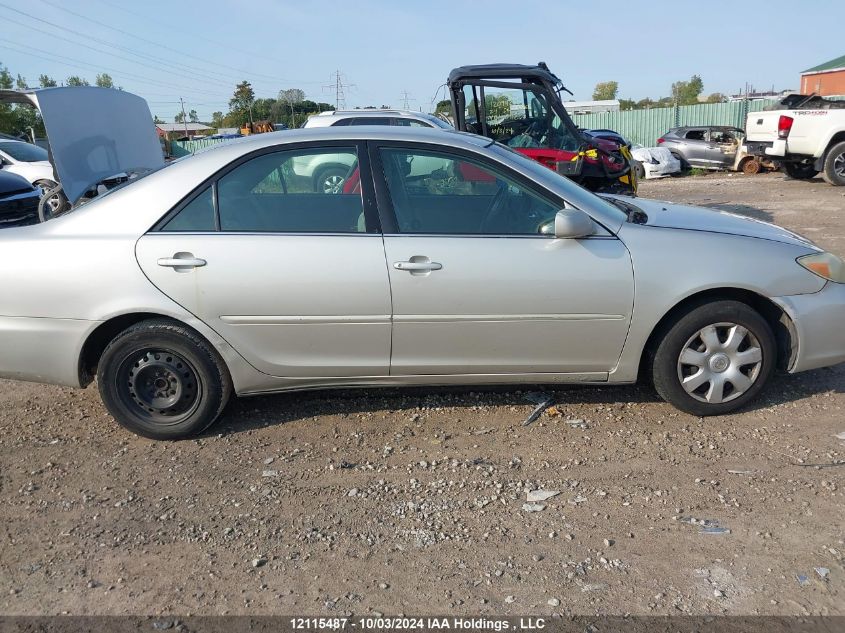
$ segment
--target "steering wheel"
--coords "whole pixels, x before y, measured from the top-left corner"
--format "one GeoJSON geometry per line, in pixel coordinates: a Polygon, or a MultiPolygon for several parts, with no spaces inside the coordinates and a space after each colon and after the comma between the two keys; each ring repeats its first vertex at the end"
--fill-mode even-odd
{"type": "Polygon", "coordinates": [[[480,231],[483,235],[497,232],[489,230],[496,228],[495,224],[507,209],[507,204],[509,196],[509,186],[503,182],[501,186],[492,201],[489,209],[485,215],[480,225],[480,231]]]}

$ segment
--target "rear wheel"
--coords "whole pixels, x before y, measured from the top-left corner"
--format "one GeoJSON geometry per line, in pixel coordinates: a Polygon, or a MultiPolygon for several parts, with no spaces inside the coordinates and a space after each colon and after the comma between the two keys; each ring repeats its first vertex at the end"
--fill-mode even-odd
{"type": "Polygon", "coordinates": [[[823,177],[826,182],[835,186],[845,186],[845,140],[833,146],[827,153],[824,163],[823,177]]]}
{"type": "Polygon", "coordinates": [[[776,348],[774,336],[767,322],[754,309],[743,303],[727,300],[708,303],[694,308],[676,321],[660,342],[654,356],[652,369],[654,385],[660,396],[681,410],[694,415],[703,416],[724,414],[740,408],[757,396],[773,373],[776,360],[776,348]]]}
{"type": "Polygon", "coordinates": [[[211,425],[223,410],[232,392],[231,380],[223,361],[212,347],[191,330],[167,320],[149,320],[137,324],[123,331],[106,348],[99,362],[97,375],[100,394],[106,407],[117,422],[134,433],[153,439],[179,439],[195,435],[211,425]]]}
{"type": "Polygon", "coordinates": [[[743,173],[747,175],[754,175],[760,172],[762,167],[760,162],[755,158],[749,157],[742,160],[740,167],[743,173]]]}
{"type": "Polygon", "coordinates": [[[813,165],[800,163],[786,162],[782,164],[784,170],[790,178],[801,180],[811,179],[817,175],[818,171],[813,168],[813,165]]]}

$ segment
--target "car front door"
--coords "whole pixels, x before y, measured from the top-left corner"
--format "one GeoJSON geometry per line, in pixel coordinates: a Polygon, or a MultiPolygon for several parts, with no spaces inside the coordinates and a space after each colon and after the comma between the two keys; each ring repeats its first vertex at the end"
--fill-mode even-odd
{"type": "Polygon", "coordinates": [[[244,158],[202,187],[139,240],[135,251],[145,275],[163,292],[213,328],[256,368],[270,375],[288,377],[314,377],[388,374],[390,343],[390,294],[382,241],[367,163],[359,160],[360,148],[351,142],[346,146],[310,146],[277,148],[244,158]],[[295,165],[317,163],[325,156],[351,166],[343,187],[331,191],[315,186],[311,175],[298,173],[295,165]]]}
{"type": "Polygon", "coordinates": [[[739,141],[734,131],[726,128],[717,127],[709,129],[709,142],[707,148],[707,157],[708,161],[712,167],[721,168],[726,168],[733,165],[739,145],[739,141]]]}
{"type": "Polygon", "coordinates": [[[709,142],[709,133],[707,128],[691,128],[684,131],[683,153],[686,160],[690,165],[700,167],[705,167],[709,166],[708,148],[709,142]]]}
{"type": "Polygon", "coordinates": [[[585,379],[601,380],[617,363],[628,329],[633,303],[632,263],[625,245],[604,229],[587,239],[556,239],[547,233],[564,204],[506,167],[473,154],[415,145],[372,144],[371,155],[376,178],[393,303],[392,375],[481,374],[583,374],[585,379]],[[428,174],[415,174],[412,165],[430,165],[428,174]]]}

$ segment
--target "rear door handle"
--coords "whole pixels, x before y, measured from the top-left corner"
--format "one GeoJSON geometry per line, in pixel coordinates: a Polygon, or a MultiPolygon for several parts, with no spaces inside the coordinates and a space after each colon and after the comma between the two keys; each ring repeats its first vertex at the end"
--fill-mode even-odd
{"type": "Polygon", "coordinates": [[[399,262],[394,262],[393,267],[398,270],[413,272],[428,272],[443,269],[442,263],[433,262],[397,261],[399,262]]]}
{"type": "Polygon", "coordinates": [[[204,266],[207,264],[206,260],[194,257],[193,253],[179,252],[168,258],[160,258],[156,261],[159,266],[172,268],[178,272],[186,272],[194,268],[204,266]]]}

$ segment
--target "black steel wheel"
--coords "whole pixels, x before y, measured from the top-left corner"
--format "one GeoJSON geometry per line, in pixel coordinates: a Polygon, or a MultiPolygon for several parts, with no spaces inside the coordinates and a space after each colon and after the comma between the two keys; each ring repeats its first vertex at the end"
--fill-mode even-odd
{"type": "Polygon", "coordinates": [[[98,365],[98,384],[104,404],[117,422],[137,434],[154,439],[179,439],[192,436],[210,426],[222,411],[232,391],[231,380],[224,363],[215,350],[195,332],[177,323],[165,320],[149,320],[137,324],[120,333],[105,349],[98,365]]]}
{"type": "Polygon", "coordinates": [[[117,379],[126,383],[127,388],[119,391],[125,405],[135,410],[137,415],[145,417],[155,424],[168,426],[180,423],[190,416],[195,410],[202,397],[202,386],[197,377],[197,372],[189,361],[172,351],[164,349],[141,349],[133,356],[127,356],[119,367],[117,379]]]}

